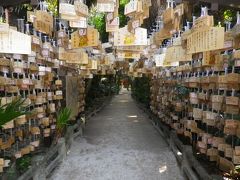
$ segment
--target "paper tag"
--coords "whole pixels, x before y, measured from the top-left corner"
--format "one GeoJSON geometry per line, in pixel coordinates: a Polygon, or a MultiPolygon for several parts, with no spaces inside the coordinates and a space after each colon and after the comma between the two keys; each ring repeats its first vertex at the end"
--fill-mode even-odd
{"type": "Polygon", "coordinates": [[[42,49],[42,54],[44,57],[48,57],[49,55],[49,50],[48,49],[44,49],[43,51],[42,49]]]}
{"type": "Polygon", "coordinates": [[[69,23],[70,27],[81,28],[87,28],[87,22],[86,17],[85,19],[75,20],[69,21],[69,23]]]}
{"type": "Polygon", "coordinates": [[[43,118],[45,116],[44,113],[41,113],[36,116],[39,118],[43,118]]]}
{"type": "Polygon", "coordinates": [[[63,95],[62,94],[62,91],[58,90],[60,91],[56,91],[56,95],[59,96],[63,95]]]}
{"type": "Polygon", "coordinates": [[[86,68],[86,66],[81,66],[80,68],[81,70],[85,70],[86,68]]]}
{"type": "Polygon", "coordinates": [[[40,73],[39,71],[39,76],[43,76],[47,74],[46,73],[45,71],[41,71],[40,73]]]}
{"type": "Polygon", "coordinates": [[[136,11],[137,11],[138,3],[138,1],[130,1],[129,3],[125,5],[124,14],[127,15],[136,11]]]}
{"type": "Polygon", "coordinates": [[[233,41],[225,41],[224,44],[224,48],[232,48],[233,46],[233,41]]]}
{"type": "Polygon", "coordinates": [[[22,68],[14,68],[14,72],[17,73],[22,73],[23,69],[22,71],[22,68]]]}
{"type": "Polygon", "coordinates": [[[62,14],[70,15],[75,16],[76,16],[75,8],[74,5],[66,3],[60,3],[59,9],[59,13],[62,14]]]}
{"type": "Polygon", "coordinates": [[[4,167],[9,167],[9,165],[11,161],[9,160],[4,160],[4,167]]]}
{"type": "Polygon", "coordinates": [[[90,74],[89,77],[91,80],[93,78],[93,74],[90,74]]]}
{"type": "Polygon", "coordinates": [[[23,79],[22,82],[24,84],[28,84],[26,85],[30,84],[30,80],[28,79],[23,79]]]}
{"type": "Polygon", "coordinates": [[[58,37],[65,37],[66,35],[64,31],[59,31],[58,33],[58,37]]]}
{"type": "Polygon", "coordinates": [[[37,53],[36,55],[36,52],[32,51],[31,55],[27,55],[30,56],[36,57],[37,53]]]}
{"type": "Polygon", "coordinates": [[[56,128],[56,125],[51,125],[51,128],[52,130],[56,128]]]}
{"type": "Polygon", "coordinates": [[[22,59],[22,55],[18,54],[14,54],[13,57],[15,59],[22,59]]]}
{"type": "Polygon", "coordinates": [[[16,154],[15,152],[15,158],[17,159],[22,157],[21,152],[17,152],[16,154]]]}
{"type": "Polygon", "coordinates": [[[40,39],[38,37],[32,36],[32,43],[35,44],[40,45],[40,39]]]}
{"type": "Polygon", "coordinates": [[[31,14],[29,18],[30,22],[34,22],[34,21],[36,17],[35,15],[31,14]]]}
{"type": "Polygon", "coordinates": [[[51,72],[52,71],[51,67],[47,67],[45,68],[46,72],[51,72]]]}
{"type": "Polygon", "coordinates": [[[29,58],[28,56],[28,61],[34,63],[36,62],[36,58],[31,56],[29,58]]]}
{"type": "Polygon", "coordinates": [[[45,49],[49,49],[51,45],[48,43],[44,43],[42,48],[45,49]]]}
{"type": "Polygon", "coordinates": [[[51,52],[53,52],[53,47],[51,45],[49,48],[50,53],[51,52]]]}
{"type": "Polygon", "coordinates": [[[46,71],[46,67],[42,66],[39,66],[39,71],[41,72],[45,72],[46,71]]]}
{"type": "Polygon", "coordinates": [[[5,73],[9,73],[9,69],[4,67],[2,67],[1,71],[5,73]]]}
{"type": "Polygon", "coordinates": [[[113,13],[108,13],[107,16],[107,21],[109,21],[113,19],[114,18],[113,13]]]}
{"type": "Polygon", "coordinates": [[[80,29],[79,32],[80,37],[81,36],[85,36],[87,34],[87,30],[85,29],[80,29]]]}
{"type": "Polygon", "coordinates": [[[28,22],[29,22],[33,23],[36,17],[36,16],[35,12],[31,11],[27,11],[27,18],[28,22]]]}
{"type": "Polygon", "coordinates": [[[100,12],[114,12],[114,3],[97,3],[97,10],[100,12]]]}
{"type": "Polygon", "coordinates": [[[115,26],[119,26],[120,23],[119,18],[120,17],[115,17],[117,18],[113,18],[115,19],[111,21],[110,25],[115,26]]]}
{"type": "Polygon", "coordinates": [[[62,40],[60,39],[59,40],[58,38],[57,43],[60,47],[62,44],[62,40]]]}
{"type": "Polygon", "coordinates": [[[133,30],[134,29],[140,26],[140,21],[138,20],[134,21],[132,23],[133,30]]]}

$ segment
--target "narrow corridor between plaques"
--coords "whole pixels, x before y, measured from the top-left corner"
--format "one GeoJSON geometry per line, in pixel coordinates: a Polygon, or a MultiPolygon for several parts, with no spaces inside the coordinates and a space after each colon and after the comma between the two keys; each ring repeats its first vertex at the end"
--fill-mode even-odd
{"type": "Polygon", "coordinates": [[[183,179],[180,172],[176,159],[165,142],[159,134],[154,128],[145,114],[139,109],[128,91],[122,91],[119,95],[115,96],[109,104],[98,114],[96,116],[89,120],[83,137],[77,138],[73,144],[67,157],[59,167],[55,171],[51,179],[54,180],[64,180],[68,179],[75,180],[175,180],[179,180],[183,179]]]}

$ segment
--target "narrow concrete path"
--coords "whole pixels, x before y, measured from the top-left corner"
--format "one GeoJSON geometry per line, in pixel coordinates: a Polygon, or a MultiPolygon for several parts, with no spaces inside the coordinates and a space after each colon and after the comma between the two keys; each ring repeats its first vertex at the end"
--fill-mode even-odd
{"type": "Polygon", "coordinates": [[[107,107],[89,121],[85,132],[84,137],[76,139],[67,158],[54,173],[51,179],[54,180],[183,180],[175,158],[173,154],[170,150],[167,145],[158,133],[150,123],[146,116],[138,108],[132,99],[130,93],[123,91],[121,95],[116,96],[107,107]]]}

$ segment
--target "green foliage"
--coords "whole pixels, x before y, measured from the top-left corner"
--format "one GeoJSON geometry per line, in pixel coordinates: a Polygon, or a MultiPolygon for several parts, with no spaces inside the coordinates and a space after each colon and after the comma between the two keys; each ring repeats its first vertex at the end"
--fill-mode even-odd
{"type": "Polygon", "coordinates": [[[96,6],[92,6],[90,9],[88,23],[93,26],[99,31],[102,43],[103,42],[107,42],[108,40],[108,33],[106,31],[106,26],[105,13],[101,13],[97,11],[97,7],[96,6]]]}
{"type": "Polygon", "coordinates": [[[120,26],[120,28],[125,26],[127,23],[127,17],[123,14],[119,14],[120,26]]]}
{"type": "Polygon", "coordinates": [[[186,98],[189,94],[189,89],[184,86],[183,86],[179,84],[177,84],[176,87],[176,92],[178,96],[178,98],[183,99],[181,98],[186,98]]]}
{"type": "MultiPolygon", "coordinates": [[[[220,22],[222,26],[225,26],[225,23],[228,22],[232,22],[233,25],[236,21],[236,17],[237,9],[231,8],[227,6],[219,6],[219,9],[216,11],[210,11],[210,14],[213,15],[214,19],[214,22],[216,26],[217,26],[219,22],[220,22]]],[[[201,14],[201,7],[207,6],[208,8],[209,6],[209,4],[205,2],[200,2],[198,5],[194,6],[193,11],[193,15],[197,16],[198,18],[201,14]]],[[[191,21],[193,20],[188,19],[191,21]]]]}
{"type": "Polygon", "coordinates": [[[135,99],[140,102],[145,104],[145,105],[149,107],[150,99],[150,78],[146,76],[142,76],[144,77],[138,77],[133,80],[132,87],[132,94],[135,99]]]}
{"type": "Polygon", "coordinates": [[[240,165],[236,166],[234,170],[233,170],[229,173],[225,173],[224,176],[226,178],[234,180],[240,180],[240,166],[238,166],[240,165]]]}
{"type": "Polygon", "coordinates": [[[119,92],[119,88],[116,77],[115,77],[112,75],[105,75],[107,76],[99,75],[95,75],[94,74],[93,79],[87,79],[86,82],[86,96],[85,100],[86,104],[85,109],[89,109],[95,106],[96,104],[96,99],[101,99],[107,96],[111,95],[116,94],[119,92]]]}
{"type": "Polygon", "coordinates": [[[58,0],[46,0],[48,6],[48,10],[54,14],[52,15],[58,16],[58,0]]]}
{"type": "Polygon", "coordinates": [[[12,101],[12,102],[2,106],[0,106],[0,127],[1,127],[8,122],[9,122],[14,119],[18,117],[26,114],[27,113],[26,108],[27,107],[23,107],[23,104],[25,100],[23,100],[20,98],[17,99],[12,101]]]}
{"type": "Polygon", "coordinates": [[[130,0],[120,0],[120,4],[119,2],[120,6],[124,6],[128,3],[129,3],[130,0]]]}
{"type": "Polygon", "coordinates": [[[215,25],[218,25],[218,23],[221,23],[222,27],[223,25],[224,27],[226,22],[231,22],[233,24],[235,23],[237,19],[236,20],[236,15],[237,11],[235,10],[231,10],[224,8],[223,8],[218,11],[214,11],[213,13],[215,25]]]}
{"type": "MultiPolygon", "coordinates": [[[[106,31],[106,19],[105,17],[106,15],[107,14],[98,12],[96,6],[92,5],[89,12],[89,18],[88,23],[93,26],[99,31],[102,43],[103,42],[107,42],[108,40],[108,35],[109,35],[106,31]]],[[[130,1],[128,0],[120,0],[119,11],[120,27],[124,27],[127,23],[127,18],[124,14],[124,9],[125,5],[130,1]]]]}
{"type": "Polygon", "coordinates": [[[16,162],[16,167],[17,169],[21,174],[27,171],[31,165],[31,161],[32,157],[30,155],[26,155],[22,157],[17,159],[16,162]]]}
{"type": "Polygon", "coordinates": [[[5,23],[5,19],[2,17],[0,17],[0,23],[5,23]]]}
{"type": "Polygon", "coordinates": [[[18,173],[16,168],[14,164],[13,164],[8,168],[6,170],[6,174],[5,172],[6,178],[8,180],[16,180],[18,176],[18,173]]]}
{"type": "Polygon", "coordinates": [[[127,18],[124,14],[124,9],[126,4],[129,3],[129,0],[120,0],[119,9],[119,15],[120,23],[120,27],[124,27],[127,23],[127,18]]]}
{"type": "Polygon", "coordinates": [[[60,132],[61,131],[68,125],[69,118],[70,120],[71,113],[71,109],[69,109],[65,107],[65,108],[60,111],[57,117],[57,123],[56,121],[57,127],[57,128],[60,132]]]}
{"type": "MultiPolygon", "coordinates": [[[[58,0],[46,0],[47,6],[48,4],[48,9],[54,16],[58,16],[58,0]]],[[[14,8],[14,12],[18,14],[23,14],[20,12],[24,12],[22,13],[26,14],[26,11],[33,11],[33,8],[31,4],[22,4],[20,5],[19,5],[15,7],[14,8]]]]}
{"type": "Polygon", "coordinates": [[[232,22],[233,18],[234,15],[235,17],[234,11],[227,9],[229,10],[225,10],[223,14],[224,21],[227,22],[232,22]]]}

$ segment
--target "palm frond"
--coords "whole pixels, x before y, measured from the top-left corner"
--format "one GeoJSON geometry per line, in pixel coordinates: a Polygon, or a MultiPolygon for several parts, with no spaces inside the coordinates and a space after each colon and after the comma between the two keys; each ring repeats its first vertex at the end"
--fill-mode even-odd
{"type": "Polygon", "coordinates": [[[1,127],[8,122],[9,122],[14,119],[20,116],[27,114],[26,107],[23,107],[23,104],[25,100],[20,99],[22,98],[18,98],[9,103],[8,103],[4,105],[0,106],[0,127],[1,127]]]}
{"type": "Polygon", "coordinates": [[[68,126],[68,122],[70,118],[71,114],[71,109],[69,109],[65,107],[65,108],[60,111],[58,116],[57,119],[57,128],[59,129],[63,129],[67,124],[68,126]]]}

